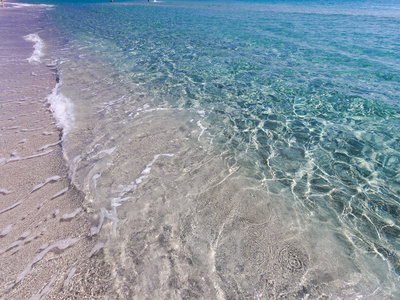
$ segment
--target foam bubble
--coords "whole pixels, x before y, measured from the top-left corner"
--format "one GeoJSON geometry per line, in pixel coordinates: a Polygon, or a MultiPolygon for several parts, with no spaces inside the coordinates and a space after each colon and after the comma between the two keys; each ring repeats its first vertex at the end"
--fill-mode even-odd
{"type": "Polygon", "coordinates": [[[71,100],[62,94],[61,89],[61,80],[53,89],[51,94],[47,98],[49,105],[50,103],[50,108],[54,116],[57,121],[57,126],[63,130],[63,139],[67,135],[74,125],[75,119],[73,112],[73,104],[71,100]]]}
{"type": "Polygon", "coordinates": [[[32,33],[34,34],[30,34],[24,37],[25,40],[36,43],[34,45],[34,49],[35,49],[31,57],[29,58],[28,59],[29,63],[36,62],[40,62],[40,59],[43,55],[43,51],[44,43],[42,39],[37,35],[39,34],[32,33]]]}

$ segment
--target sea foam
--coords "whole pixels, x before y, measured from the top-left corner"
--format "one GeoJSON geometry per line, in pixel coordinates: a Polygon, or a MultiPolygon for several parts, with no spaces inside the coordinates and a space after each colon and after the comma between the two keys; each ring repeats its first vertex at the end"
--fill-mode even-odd
{"type": "Polygon", "coordinates": [[[44,42],[43,41],[38,35],[39,34],[32,33],[34,34],[30,34],[24,37],[25,40],[36,43],[34,45],[34,49],[35,49],[32,55],[28,59],[29,63],[36,62],[40,62],[40,59],[43,55],[44,42]]]}
{"type": "Polygon", "coordinates": [[[75,120],[73,109],[73,104],[71,100],[62,94],[61,89],[61,80],[53,89],[51,94],[47,98],[49,105],[50,103],[50,108],[53,114],[57,121],[57,126],[63,130],[63,140],[65,137],[72,128],[74,124],[75,120]]]}
{"type": "Polygon", "coordinates": [[[44,4],[37,4],[19,3],[8,3],[8,5],[7,7],[17,8],[32,7],[41,7],[49,9],[54,7],[54,5],[44,4]]]}
{"type": "Polygon", "coordinates": [[[62,251],[66,249],[78,241],[79,241],[79,238],[66,238],[68,239],[61,240],[48,247],[43,250],[34,258],[32,262],[29,263],[26,267],[17,277],[15,281],[14,285],[20,282],[32,268],[35,264],[41,260],[47,253],[56,248],[57,248],[62,251]]]}

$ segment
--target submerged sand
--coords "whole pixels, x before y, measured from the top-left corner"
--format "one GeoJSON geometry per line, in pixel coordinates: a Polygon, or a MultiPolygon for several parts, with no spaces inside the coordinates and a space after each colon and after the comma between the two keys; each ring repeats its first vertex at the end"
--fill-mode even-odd
{"type": "Polygon", "coordinates": [[[0,34],[0,232],[0,299],[39,299],[45,296],[52,299],[92,299],[111,298],[111,285],[108,266],[104,263],[101,245],[90,235],[91,217],[84,204],[84,197],[71,183],[62,153],[61,134],[52,115],[46,99],[56,84],[56,69],[42,61],[28,60],[34,52],[34,42],[23,39],[26,35],[40,32],[40,17],[45,8],[38,6],[17,7],[6,2],[6,8],[0,8],[1,29],[0,34]]]}

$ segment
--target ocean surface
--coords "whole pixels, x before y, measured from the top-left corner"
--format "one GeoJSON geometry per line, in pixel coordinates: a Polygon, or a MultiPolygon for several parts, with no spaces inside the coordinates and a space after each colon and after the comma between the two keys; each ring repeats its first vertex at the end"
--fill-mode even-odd
{"type": "Polygon", "coordinates": [[[49,1],[31,2],[50,4],[42,18],[44,31],[34,33],[42,40],[38,61],[56,69],[58,82],[49,99],[63,133],[63,150],[68,162],[72,181],[84,193],[86,208],[96,215],[90,232],[104,243],[106,260],[112,265],[112,277],[119,297],[127,299],[400,299],[400,1],[218,1],[113,1],[49,1]]]}

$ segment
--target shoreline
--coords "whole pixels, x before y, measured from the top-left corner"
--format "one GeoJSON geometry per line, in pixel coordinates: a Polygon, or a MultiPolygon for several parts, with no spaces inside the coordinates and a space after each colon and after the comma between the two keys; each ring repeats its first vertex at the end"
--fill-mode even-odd
{"type": "MultiPolygon", "coordinates": [[[[50,299],[211,298],[260,297],[319,298],[395,297],[397,284],[395,256],[373,256],[367,245],[391,251],[395,241],[376,239],[359,217],[352,219],[352,210],[385,226],[376,232],[384,237],[397,231],[391,214],[385,219],[346,198],[357,199],[351,175],[362,179],[354,161],[361,161],[375,168],[375,161],[368,160],[373,153],[392,154],[396,147],[372,142],[374,136],[389,141],[381,129],[367,124],[394,114],[386,109],[366,118],[360,129],[371,131],[371,136],[353,132],[350,124],[360,115],[345,113],[350,122],[341,123],[343,105],[348,102],[348,90],[338,94],[337,108],[327,111],[328,124],[316,122],[321,114],[310,102],[300,100],[299,105],[310,112],[298,115],[292,104],[289,87],[297,81],[276,82],[272,87],[283,93],[259,95],[262,103],[251,100],[258,82],[245,65],[238,68],[244,86],[223,91],[223,87],[237,86],[236,77],[210,76],[235,66],[230,49],[221,59],[195,62],[192,58],[201,53],[208,60],[208,48],[220,35],[203,35],[207,42],[186,59],[186,49],[163,43],[160,38],[181,34],[181,26],[166,31],[148,27],[139,28],[140,17],[122,34],[112,21],[108,24],[110,9],[101,20],[102,5],[80,10],[57,7],[48,13],[42,5],[17,8],[6,9],[5,31],[0,39],[0,82],[2,87],[0,104],[0,299],[50,299]],[[52,95],[57,104],[62,103],[63,95],[74,100],[76,124],[68,135],[57,129],[60,118],[50,112],[52,95]],[[151,42],[146,38],[140,47],[123,43],[150,29],[157,34],[151,42]],[[222,83],[206,90],[197,89],[201,81],[206,84],[222,83]],[[376,150],[363,153],[365,138],[376,150]],[[91,33],[86,31],[92,25],[101,24],[101,30],[91,33]],[[202,72],[213,61],[220,69],[202,72]],[[41,38],[44,42],[42,63],[34,63],[41,55],[41,38]],[[186,71],[175,61],[182,56],[186,71]],[[338,148],[352,156],[337,155],[338,148]],[[135,70],[138,58],[144,65],[135,70]],[[231,96],[240,91],[246,98],[231,96]],[[157,49],[151,54],[140,49],[157,49]],[[347,136],[333,129],[349,131],[347,136]],[[105,31],[111,39],[100,38],[105,31]],[[125,51],[139,49],[138,55],[125,51]],[[88,23],[80,23],[87,16],[88,23]]],[[[385,203],[384,198],[376,189],[388,187],[374,182],[366,195],[385,203]]],[[[235,26],[226,36],[257,37],[235,26]]],[[[351,101],[373,111],[370,100],[350,97],[351,101]]],[[[394,185],[385,172],[377,169],[373,178],[381,178],[394,185]]],[[[325,103],[324,87],[317,86],[318,103],[325,103]]],[[[248,48],[249,54],[256,54],[262,45],[248,48]]],[[[119,14],[129,16],[130,8],[124,7],[119,14]]],[[[146,10],[142,20],[151,20],[151,16],[146,10]]],[[[193,20],[182,17],[183,24],[192,24],[193,20]]],[[[268,78],[275,75],[261,68],[268,78]]],[[[302,86],[305,95],[314,95],[302,86]]],[[[199,16],[198,26],[206,25],[199,16]]],[[[300,51],[298,58],[308,57],[300,51]]]]}
{"type": "Polygon", "coordinates": [[[0,97],[1,116],[0,123],[0,296],[9,299],[39,299],[43,296],[56,299],[94,297],[107,298],[111,290],[108,273],[109,269],[104,261],[103,252],[96,243],[96,238],[89,235],[93,216],[85,212],[84,195],[72,185],[62,151],[61,133],[49,108],[48,97],[56,85],[56,72],[44,63],[30,59],[35,50],[33,42],[23,38],[30,34],[40,32],[40,14],[44,13],[42,6],[10,7],[10,3],[5,3],[7,9],[0,9],[3,30],[0,36],[0,83],[3,90],[0,97]]]}

